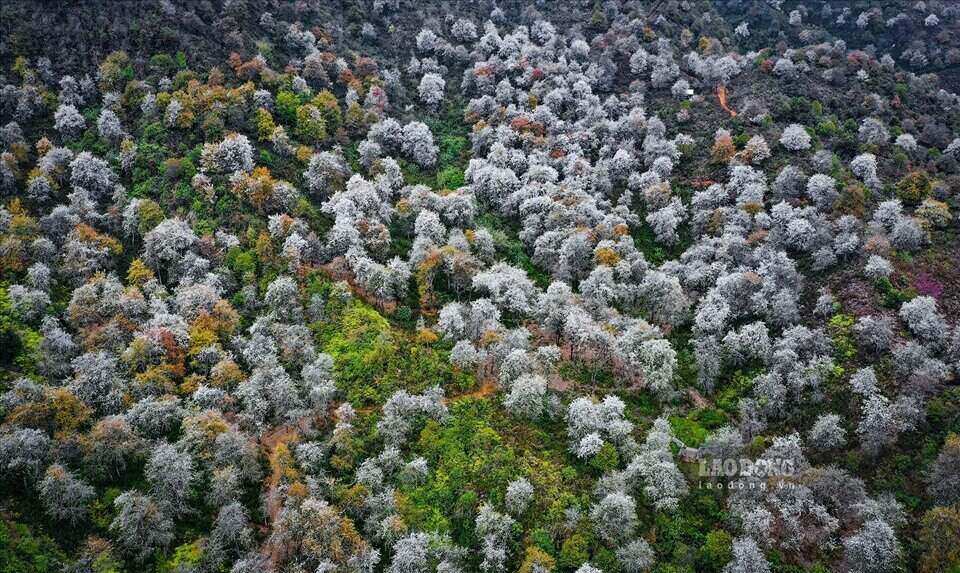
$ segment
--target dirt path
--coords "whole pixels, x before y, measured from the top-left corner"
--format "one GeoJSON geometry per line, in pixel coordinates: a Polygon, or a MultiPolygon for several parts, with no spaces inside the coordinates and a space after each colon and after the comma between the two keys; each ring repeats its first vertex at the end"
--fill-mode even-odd
{"type": "Polygon", "coordinates": [[[483,398],[495,394],[499,388],[495,381],[491,379],[486,379],[477,390],[451,396],[444,399],[444,403],[446,404],[458,399],[465,398],[483,398]]]}

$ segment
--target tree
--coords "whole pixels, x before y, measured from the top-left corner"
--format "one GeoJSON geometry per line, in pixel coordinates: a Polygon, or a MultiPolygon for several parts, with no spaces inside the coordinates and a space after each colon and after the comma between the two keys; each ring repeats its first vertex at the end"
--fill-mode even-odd
{"type": "Polygon", "coordinates": [[[321,411],[325,410],[337,392],[333,374],[334,363],[332,357],[324,353],[319,353],[312,363],[304,366],[301,373],[301,378],[307,390],[308,397],[313,407],[321,411]]]}
{"type": "Polygon", "coordinates": [[[506,492],[505,501],[508,511],[514,515],[518,516],[524,513],[534,497],[534,486],[525,478],[519,478],[509,482],[506,492]]]}
{"type": "Polygon", "coordinates": [[[28,483],[36,480],[46,463],[51,445],[51,440],[46,434],[39,430],[30,428],[22,428],[13,430],[0,435],[0,467],[5,475],[11,477],[19,475],[28,483]]]}
{"type": "Polygon", "coordinates": [[[44,291],[17,284],[10,286],[7,293],[9,297],[11,308],[16,316],[26,323],[32,323],[38,320],[45,312],[51,301],[49,295],[44,291]]]}
{"type": "Polygon", "coordinates": [[[861,418],[856,431],[860,437],[862,449],[868,456],[876,456],[884,449],[895,443],[900,432],[909,429],[910,425],[903,418],[896,404],[891,404],[890,400],[877,391],[866,396],[863,404],[861,418]]]}
{"type": "Polygon", "coordinates": [[[887,143],[890,136],[887,129],[879,119],[868,117],[863,120],[858,130],[858,136],[861,142],[871,145],[883,145],[887,143]]]}
{"type": "Polygon", "coordinates": [[[118,543],[136,562],[141,563],[147,560],[158,550],[165,550],[174,538],[174,527],[172,521],[150,497],[136,490],[128,490],[117,497],[114,503],[118,513],[110,525],[110,529],[116,536],[118,543]]]}
{"type": "Polygon", "coordinates": [[[301,320],[302,310],[299,299],[299,289],[295,280],[288,276],[278,276],[268,286],[264,296],[264,301],[269,309],[279,318],[285,322],[295,323],[301,320]]]}
{"type": "Polygon", "coordinates": [[[799,74],[797,67],[790,58],[778,58],[773,68],[773,73],[782,78],[791,79],[795,79],[799,74]]]}
{"type": "Polygon", "coordinates": [[[658,88],[663,88],[669,86],[676,80],[680,73],[680,69],[675,60],[671,51],[660,51],[662,52],[652,57],[650,80],[652,86],[658,88]]]}
{"type": "Polygon", "coordinates": [[[625,403],[616,396],[607,396],[599,403],[585,397],[578,397],[569,404],[566,417],[568,437],[570,441],[570,450],[581,459],[591,457],[599,452],[604,443],[605,438],[617,445],[627,445],[634,425],[624,418],[625,403]]]}
{"type": "Polygon", "coordinates": [[[172,515],[180,515],[189,511],[189,501],[192,493],[191,484],[194,479],[194,467],[193,460],[189,453],[178,451],[174,445],[162,441],[154,449],[146,463],[144,470],[145,477],[151,485],[152,496],[163,510],[172,515]]]}
{"type": "Polygon", "coordinates": [[[866,522],[858,532],[844,540],[844,560],[852,573],[884,573],[897,570],[901,554],[900,545],[896,538],[893,528],[883,520],[876,519],[866,522]]]}
{"type": "Polygon", "coordinates": [[[108,109],[104,108],[101,112],[97,122],[98,135],[112,145],[116,145],[124,136],[124,132],[119,119],[115,113],[108,109]]]}
{"type": "Polygon", "coordinates": [[[898,313],[913,333],[924,341],[935,344],[941,343],[946,337],[948,328],[943,316],[938,312],[936,299],[929,296],[919,296],[903,304],[898,313]]]}
{"type": "Polygon", "coordinates": [[[467,371],[477,367],[481,360],[482,356],[471,342],[467,340],[459,340],[450,351],[450,360],[453,365],[460,369],[467,371]]]}
{"type": "Polygon", "coordinates": [[[741,537],[734,540],[733,545],[733,557],[729,563],[723,568],[723,573],[770,573],[770,567],[768,562],[754,539],[747,537],[741,537]]]}
{"type": "Polygon", "coordinates": [[[343,189],[346,182],[352,176],[352,171],[341,155],[329,151],[325,151],[311,156],[308,166],[303,175],[307,187],[316,198],[324,199],[343,189]]]}
{"type": "Polygon", "coordinates": [[[840,416],[833,414],[825,414],[818,417],[808,435],[808,443],[814,448],[821,451],[831,450],[843,447],[846,443],[846,432],[840,424],[840,416]]]}
{"type": "Polygon", "coordinates": [[[253,545],[253,538],[252,531],[248,524],[248,517],[246,509],[239,502],[233,502],[220,509],[209,537],[205,558],[208,562],[218,565],[229,563],[239,557],[253,545]]]}
{"type": "Polygon", "coordinates": [[[954,569],[960,564],[960,508],[955,507],[935,507],[927,511],[922,518],[919,536],[919,542],[925,551],[920,561],[918,570],[924,573],[937,573],[954,569]]]}
{"type": "Polygon", "coordinates": [[[636,504],[633,498],[625,493],[616,491],[608,494],[591,507],[590,516],[597,534],[608,543],[615,544],[633,536],[637,525],[636,504]]]}
{"type": "Polygon", "coordinates": [[[415,532],[397,540],[393,547],[393,557],[387,573],[427,573],[429,566],[431,538],[427,533],[415,532]]]}
{"type": "Polygon", "coordinates": [[[640,286],[640,295],[641,305],[647,313],[651,321],[660,324],[669,324],[675,326],[681,323],[686,316],[690,304],[677,278],[658,271],[648,271],[645,276],[640,286]]]}
{"type": "Polygon", "coordinates": [[[836,190],[836,181],[828,175],[818,173],[811,176],[807,183],[807,194],[814,202],[818,209],[822,211],[830,211],[840,194],[836,190]]]}
{"type": "Polygon", "coordinates": [[[129,463],[140,453],[142,444],[125,419],[120,416],[108,416],[98,421],[90,432],[86,443],[84,463],[86,473],[102,479],[117,479],[127,468],[129,463]]]}
{"type": "Polygon", "coordinates": [[[762,135],[758,134],[751,137],[746,144],[744,148],[744,155],[753,164],[757,164],[771,157],[771,151],[765,138],[762,135]]]}
{"type": "Polygon", "coordinates": [[[802,151],[810,148],[811,142],[811,137],[806,131],[804,127],[798,124],[791,124],[784,129],[781,135],[780,142],[784,147],[791,151],[802,151]]]}
{"type": "Polygon", "coordinates": [[[809,183],[806,174],[800,169],[792,165],[787,165],[777,174],[777,178],[773,182],[773,189],[775,198],[780,199],[784,199],[794,197],[798,197],[803,193],[804,185],[809,183]]]}
{"type": "Polygon", "coordinates": [[[85,120],[74,105],[70,104],[61,104],[56,111],[54,118],[54,127],[65,139],[71,139],[82,133],[86,125],[85,120]]]}
{"type": "Polygon", "coordinates": [[[336,508],[325,501],[310,496],[300,501],[288,499],[276,520],[267,546],[277,551],[282,563],[294,560],[311,570],[329,571],[329,563],[342,567],[348,562],[357,563],[360,570],[371,570],[379,559],[378,553],[370,551],[368,545],[358,533],[354,524],[336,508]],[[285,550],[290,547],[297,547],[298,551],[294,554],[285,550]]]}
{"type": "Polygon", "coordinates": [[[436,35],[432,30],[424,28],[417,34],[415,38],[417,50],[422,53],[427,54],[434,52],[443,40],[436,35]]]}
{"type": "Polygon", "coordinates": [[[490,505],[485,503],[480,508],[475,521],[476,533],[482,544],[481,551],[483,558],[479,568],[485,572],[503,572],[508,557],[507,550],[507,545],[512,537],[512,529],[516,521],[509,516],[493,510],[490,505]]]}
{"type": "Polygon", "coordinates": [[[443,244],[447,234],[447,230],[441,222],[437,213],[428,209],[424,209],[419,212],[414,223],[414,232],[417,237],[424,237],[436,244],[443,244]]]}
{"type": "Polygon", "coordinates": [[[262,427],[277,423],[281,420],[295,418],[299,409],[303,407],[303,401],[293,380],[282,366],[273,362],[274,358],[270,357],[255,368],[249,378],[240,383],[235,392],[243,405],[244,413],[256,424],[262,427]]]}
{"type": "Polygon", "coordinates": [[[875,190],[881,188],[881,183],[877,174],[877,165],[876,156],[871,153],[862,153],[854,158],[850,164],[851,169],[855,175],[859,178],[870,188],[875,190]]]}
{"type": "Polygon", "coordinates": [[[951,432],[946,438],[943,446],[935,461],[931,465],[927,477],[928,486],[927,491],[936,501],[940,505],[952,505],[960,501],[960,435],[951,432]]]}
{"type": "Polygon", "coordinates": [[[468,43],[475,41],[477,37],[477,29],[474,23],[464,18],[459,18],[451,27],[450,32],[453,38],[461,42],[468,43]]]}
{"type": "Polygon", "coordinates": [[[44,479],[40,482],[39,489],[40,498],[43,503],[45,511],[50,517],[59,521],[63,521],[75,526],[87,516],[89,502],[96,496],[96,490],[91,486],[73,476],[71,472],[59,464],[53,464],[47,469],[44,479]]]}
{"type": "Polygon", "coordinates": [[[416,163],[422,167],[429,168],[433,167],[436,161],[438,151],[434,143],[433,135],[429,128],[421,122],[410,122],[402,129],[402,151],[416,163]]]}
{"type": "Polygon", "coordinates": [[[854,326],[854,332],[856,333],[859,344],[869,352],[876,355],[889,350],[895,338],[895,334],[893,328],[893,320],[886,316],[861,316],[854,326]]]}
{"type": "Polygon", "coordinates": [[[853,392],[865,398],[878,392],[878,381],[874,370],[872,366],[868,366],[860,369],[851,376],[849,383],[853,392]]]}
{"type": "Polygon", "coordinates": [[[573,302],[573,294],[569,285],[562,281],[552,281],[545,293],[539,297],[536,312],[539,323],[550,332],[555,334],[558,340],[563,331],[569,309],[573,302]]]}
{"type": "Polygon", "coordinates": [[[270,565],[268,556],[253,553],[248,555],[234,563],[233,567],[230,569],[230,573],[260,573],[264,571],[269,571],[270,565]]]}
{"type": "Polygon", "coordinates": [[[238,470],[234,466],[230,465],[222,468],[215,469],[212,473],[210,489],[205,493],[205,501],[213,507],[223,507],[239,500],[242,493],[241,486],[241,477],[238,470]]]}
{"type": "Polygon", "coordinates": [[[124,381],[119,372],[116,357],[107,352],[100,351],[83,354],[72,361],[74,375],[68,386],[71,391],[85,403],[100,412],[108,414],[116,412],[120,408],[122,396],[125,386],[124,381]]]}
{"type": "Polygon", "coordinates": [[[155,270],[170,269],[177,267],[187,253],[193,249],[199,240],[187,223],[180,219],[165,219],[144,236],[142,259],[155,270]]]}
{"type": "Polygon", "coordinates": [[[668,246],[676,244],[679,240],[679,236],[677,230],[686,215],[686,209],[681,201],[678,197],[674,197],[670,201],[668,205],[647,215],[646,221],[654,231],[658,242],[668,246]]]}
{"type": "Polygon", "coordinates": [[[642,75],[645,71],[648,65],[649,59],[649,54],[641,47],[636,50],[631,56],[629,60],[630,70],[634,75],[642,75]]]}
{"type": "Polygon", "coordinates": [[[904,151],[910,153],[916,150],[917,146],[917,142],[914,136],[908,133],[902,133],[895,139],[895,145],[904,151]]]}
{"type": "Polygon", "coordinates": [[[438,74],[430,72],[423,75],[419,85],[419,95],[422,102],[429,108],[435,110],[443,99],[445,83],[444,79],[438,74]]]}
{"type": "Polygon", "coordinates": [[[724,426],[708,436],[700,448],[700,459],[708,460],[715,459],[720,460],[739,457],[744,448],[744,444],[739,430],[730,426],[724,426]]]}
{"type": "Polygon", "coordinates": [[[680,498],[688,493],[688,487],[683,475],[675,464],[670,447],[674,438],[668,421],[662,417],[655,420],[640,451],[628,465],[625,471],[632,481],[642,483],[645,496],[651,501],[656,509],[662,511],[676,511],[680,498]]]}
{"type": "Polygon", "coordinates": [[[888,278],[893,272],[893,268],[889,261],[883,257],[878,255],[871,255],[864,267],[864,274],[869,278],[875,281],[885,278],[888,278]]]}
{"type": "Polygon", "coordinates": [[[636,539],[617,549],[616,553],[621,569],[624,573],[642,573],[652,568],[655,563],[655,554],[651,546],[643,539],[636,539]]]}
{"type": "Polygon", "coordinates": [[[503,262],[498,262],[487,270],[476,274],[473,279],[473,287],[479,290],[489,292],[492,300],[502,309],[522,316],[530,314],[534,310],[539,294],[534,284],[527,276],[526,272],[520,269],[503,262]]]}
{"type": "Polygon", "coordinates": [[[504,406],[514,415],[531,419],[537,419],[543,414],[546,405],[547,387],[547,380],[538,374],[523,374],[511,384],[509,392],[504,400],[504,406]]]}
{"type": "Polygon", "coordinates": [[[425,416],[441,422],[447,415],[447,407],[442,403],[443,391],[437,386],[420,395],[411,395],[403,390],[399,390],[392,395],[383,406],[383,416],[377,424],[377,428],[388,444],[401,445],[409,432],[413,430],[414,424],[419,416],[425,416]]]}
{"type": "Polygon", "coordinates": [[[918,220],[914,217],[902,216],[895,223],[889,237],[891,242],[895,248],[909,252],[918,250],[927,240],[927,236],[918,220]]]}
{"type": "Polygon", "coordinates": [[[81,188],[87,191],[92,199],[96,201],[101,201],[112,195],[117,179],[116,174],[112,171],[107,162],[85,151],[78,154],[70,163],[70,181],[74,188],[81,188]]]}
{"type": "Polygon", "coordinates": [[[677,355],[669,342],[665,339],[660,338],[644,341],[640,346],[636,359],[648,387],[661,397],[667,397],[674,389],[673,382],[674,372],[677,366],[677,355]]]}
{"type": "Polygon", "coordinates": [[[238,171],[247,172],[252,171],[254,166],[253,155],[253,147],[245,135],[234,133],[228,135],[218,143],[208,143],[204,145],[201,157],[201,164],[205,172],[231,174],[238,171]]]}

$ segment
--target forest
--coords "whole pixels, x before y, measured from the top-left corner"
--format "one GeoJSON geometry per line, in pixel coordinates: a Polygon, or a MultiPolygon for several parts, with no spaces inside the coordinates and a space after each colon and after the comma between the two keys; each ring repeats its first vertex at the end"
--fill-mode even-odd
{"type": "Polygon", "coordinates": [[[960,573],[960,3],[953,0],[96,0],[83,2],[0,1],[0,573],[960,573]]]}

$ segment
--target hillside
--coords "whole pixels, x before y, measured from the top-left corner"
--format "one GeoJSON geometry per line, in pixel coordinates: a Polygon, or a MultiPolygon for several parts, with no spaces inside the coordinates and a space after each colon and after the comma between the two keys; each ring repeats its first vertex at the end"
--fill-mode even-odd
{"type": "Polygon", "coordinates": [[[407,0],[265,0],[45,3],[10,0],[0,10],[0,572],[155,573],[641,573],[956,572],[960,561],[960,9],[952,2],[800,2],[777,0],[414,2],[407,0]]]}

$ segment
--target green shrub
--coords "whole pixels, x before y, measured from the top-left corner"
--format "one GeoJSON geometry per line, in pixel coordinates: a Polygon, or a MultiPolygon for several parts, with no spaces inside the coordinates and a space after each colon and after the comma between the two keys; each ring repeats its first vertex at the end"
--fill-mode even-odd
{"type": "Polygon", "coordinates": [[[904,176],[897,184],[897,195],[905,204],[912,205],[918,204],[930,195],[932,184],[930,178],[926,172],[922,170],[915,170],[904,176]]]}
{"type": "Polygon", "coordinates": [[[451,165],[438,172],[436,177],[437,181],[437,187],[440,189],[456,189],[464,185],[465,180],[463,170],[456,166],[451,165]]]}
{"type": "Polygon", "coordinates": [[[703,568],[708,571],[720,571],[724,564],[728,563],[732,556],[732,538],[730,534],[723,530],[715,529],[706,534],[706,540],[700,551],[700,562],[703,568]]]}
{"type": "Polygon", "coordinates": [[[277,114],[284,123],[289,126],[295,125],[297,118],[297,111],[300,105],[300,100],[298,96],[292,92],[288,91],[280,91],[276,97],[275,107],[277,114]]]}

